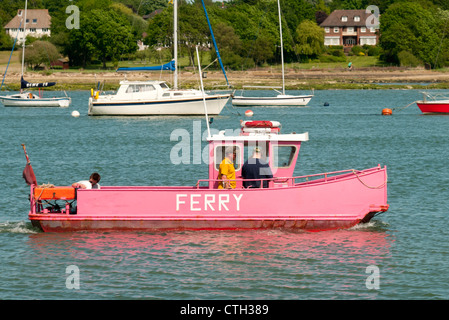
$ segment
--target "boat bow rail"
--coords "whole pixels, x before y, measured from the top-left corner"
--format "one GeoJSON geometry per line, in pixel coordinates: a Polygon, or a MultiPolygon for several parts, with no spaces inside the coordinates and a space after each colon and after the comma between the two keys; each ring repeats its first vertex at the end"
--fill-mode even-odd
{"type": "MultiPolygon", "coordinates": [[[[291,177],[276,177],[268,179],[235,179],[237,185],[236,189],[244,189],[243,182],[254,181],[261,181],[260,188],[252,188],[255,189],[267,189],[274,188],[297,187],[301,187],[323,183],[330,183],[343,180],[341,179],[350,179],[357,178],[362,185],[369,189],[381,189],[385,187],[388,181],[386,167],[382,167],[379,165],[370,169],[362,170],[350,169],[330,172],[306,175],[291,177]],[[378,184],[372,185],[367,181],[363,180],[371,174],[380,172],[378,171],[385,171],[385,179],[378,184]],[[263,181],[268,181],[268,188],[263,188],[263,181]]],[[[222,180],[215,179],[199,179],[195,185],[195,188],[214,188],[212,187],[222,180]]]]}

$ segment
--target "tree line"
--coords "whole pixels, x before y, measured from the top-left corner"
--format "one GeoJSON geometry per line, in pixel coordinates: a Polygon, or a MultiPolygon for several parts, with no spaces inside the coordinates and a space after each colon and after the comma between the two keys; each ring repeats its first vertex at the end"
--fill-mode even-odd
{"type": "MultiPolygon", "coordinates": [[[[335,9],[365,9],[370,5],[376,5],[380,11],[380,42],[377,50],[369,51],[380,55],[380,59],[386,63],[400,65],[429,65],[433,68],[449,66],[449,0],[281,0],[284,48],[284,56],[287,62],[339,56],[338,50],[324,46],[324,30],[318,25],[335,9]]],[[[94,63],[101,63],[105,68],[108,61],[117,65],[124,59],[136,59],[144,53],[137,53],[137,41],[142,40],[149,46],[148,52],[154,56],[165,54],[164,59],[170,59],[173,45],[173,7],[169,0],[80,0],[76,1],[46,0],[30,0],[27,7],[31,9],[47,8],[52,18],[51,35],[48,39],[30,39],[26,41],[45,41],[51,44],[60,54],[69,58],[71,66],[86,67],[94,63]],[[79,28],[67,28],[66,21],[69,16],[65,9],[70,5],[76,5],[79,9],[79,28]]],[[[228,68],[239,69],[277,62],[280,58],[279,32],[276,0],[233,0],[222,2],[206,0],[206,6],[223,62],[228,68]]],[[[199,44],[205,50],[210,49],[211,39],[201,0],[178,0],[178,45],[182,54],[188,57],[193,65],[195,46],[199,44]]],[[[12,48],[12,39],[4,33],[3,26],[25,5],[23,0],[1,0],[0,5],[0,51],[12,48]]],[[[37,48],[43,44],[35,43],[37,48]]],[[[47,43],[44,48],[50,50],[47,43]]]]}

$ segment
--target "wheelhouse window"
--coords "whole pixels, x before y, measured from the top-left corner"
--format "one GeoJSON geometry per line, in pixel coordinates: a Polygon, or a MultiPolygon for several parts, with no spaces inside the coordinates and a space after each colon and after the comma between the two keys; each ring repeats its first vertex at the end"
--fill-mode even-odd
{"type": "Polygon", "coordinates": [[[129,85],[129,86],[126,91],[128,93],[134,93],[143,92],[154,91],[155,89],[156,88],[152,85],[144,84],[140,85],[129,85]]]}
{"type": "Polygon", "coordinates": [[[273,147],[273,161],[274,159],[273,167],[278,168],[287,168],[291,166],[294,157],[297,151],[297,147],[296,146],[286,145],[279,145],[273,147]]]}

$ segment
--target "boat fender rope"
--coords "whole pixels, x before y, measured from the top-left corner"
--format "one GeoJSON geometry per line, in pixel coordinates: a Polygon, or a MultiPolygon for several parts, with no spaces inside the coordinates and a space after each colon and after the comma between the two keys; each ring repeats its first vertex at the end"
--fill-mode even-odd
{"type": "Polygon", "coordinates": [[[43,184],[38,186],[38,188],[42,188],[42,190],[40,194],[37,199],[35,199],[36,201],[39,200],[43,193],[46,188],[52,188],[56,187],[52,184],[48,183],[47,184],[43,184]]]}

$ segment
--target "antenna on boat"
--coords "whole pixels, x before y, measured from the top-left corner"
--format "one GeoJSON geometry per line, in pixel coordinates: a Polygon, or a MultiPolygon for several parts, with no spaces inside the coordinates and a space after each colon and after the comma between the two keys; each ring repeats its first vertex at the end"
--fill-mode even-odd
{"type": "Polygon", "coordinates": [[[206,122],[208,133],[208,138],[210,138],[211,137],[209,121],[208,117],[207,108],[206,102],[204,89],[203,84],[201,68],[200,60],[199,56],[198,45],[196,47],[196,51],[198,63],[199,76],[200,78],[201,88],[203,99],[204,108],[206,120],[206,122]]]}

